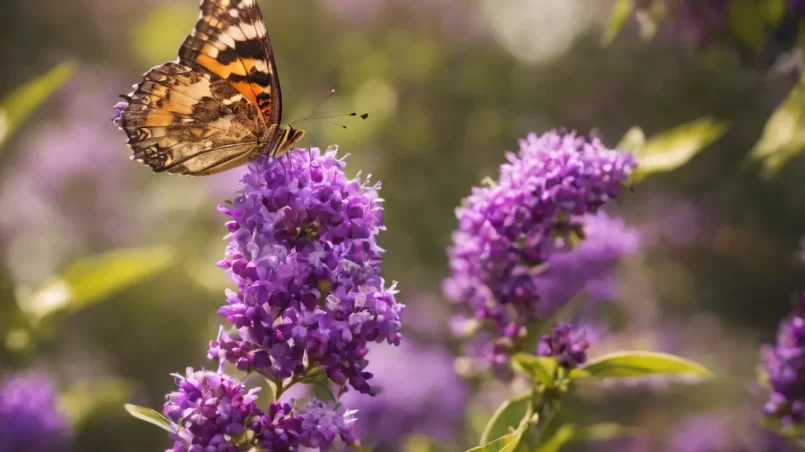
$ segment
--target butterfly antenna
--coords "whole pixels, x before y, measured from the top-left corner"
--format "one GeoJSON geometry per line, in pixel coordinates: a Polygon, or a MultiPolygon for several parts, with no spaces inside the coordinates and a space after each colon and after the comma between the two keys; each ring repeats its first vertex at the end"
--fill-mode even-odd
{"type": "Polygon", "coordinates": [[[297,121],[291,123],[291,125],[299,122],[303,122],[311,118],[331,97],[335,95],[336,91],[335,89],[331,89],[328,95],[323,99],[316,103],[314,107],[310,111],[310,112],[301,119],[297,121]]]}

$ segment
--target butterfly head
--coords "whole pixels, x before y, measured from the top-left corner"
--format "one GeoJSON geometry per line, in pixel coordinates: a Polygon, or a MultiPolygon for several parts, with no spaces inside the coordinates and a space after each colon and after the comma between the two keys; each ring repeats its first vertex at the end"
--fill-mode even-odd
{"type": "Polygon", "coordinates": [[[296,143],[305,135],[305,131],[302,129],[297,129],[290,125],[286,125],[281,129],[282,137],[276,149],[274,156],[279,156],[293,149],[296,143]]]}

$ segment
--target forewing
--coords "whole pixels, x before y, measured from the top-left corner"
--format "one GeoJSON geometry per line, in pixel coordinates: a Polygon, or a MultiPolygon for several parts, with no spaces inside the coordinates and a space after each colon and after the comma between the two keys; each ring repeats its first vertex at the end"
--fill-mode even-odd
{"type": "Polygon", "coordinates": [[[280,86],[272,51],[261,11],[255,0],[201,0],[201,15],[193,31],[186,39],[179,51],[180,62],[189,65],[197,64],[226,80],[259,109],[266,125],[277,125],[281,122],[282,111],[280,86]]]}
{"type": "Polygon", "coordinates": [[[154,68],[144,75],[144,79],[128,97],[129,104],[120,114],[119,126],[125,131],[134,154],[132,158],[143,162],[157,172],[167,171],[172,173],[194,175],[212,174],[247,162],[254,153],[263,124],[258,121],[259,113],[247,99],[227,82],[215,76],[181,64],[168,63],[154,68]]]}

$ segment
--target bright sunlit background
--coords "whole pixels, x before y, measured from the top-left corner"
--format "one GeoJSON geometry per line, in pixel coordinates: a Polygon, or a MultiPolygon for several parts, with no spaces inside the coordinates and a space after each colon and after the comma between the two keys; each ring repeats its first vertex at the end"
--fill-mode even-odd
{"type": "MultiPolygon", "coordinates": [[[[799,243],[805,229],[804,159],[796,157],[765,165],[747,163],[762,136],[768,153],[778,148],[795,155],[805,143],[799,124],[805,102],[799,99],[797,114],[777,119],[780,130],[763,128],[797,81],[791,73],[770,70],[769,55],[754,56],[713,45],[702,51],[663,24],[651,41],[641,38],[650,26],[631,17],[608,46],[601,43],[615,0],[260,0],[274,48],[284,96],[285,122],[303,118],[333,87],[338,93],[321,107],[321,114],[368,112],[370,119],[340,118],[347,130],[319,121],[306,123],[305,147],[336,144],[348,158],[347,173],[363,172],[382,182],[387,231],[380,235],[386,279],[399,281],[399,301],[409,305],[404,317],[404,348],[380,347],[369,371],[409,382],[372,418],[387,425],[396,410],[421,410],[422,425],[399,428],[398,450],[427,451],[424,435],[433,435],[447,452],[475,446],[488,417],[511,392],[502,385],[463,381],[453,374],[453,355],[458,349],[447,328],[451,308],[439,287],[448,270],[445,250],[456,224],[454,208],[486,176],[494,177],[506,151],[518,150],[518,138],[560,127],[598,136],[611,148],[635,125],[651,137],[704,117],[703,132],[688,139],[713,143],[680,169],[648,178],[610,209],[641,231],[641,250],[619,269],[620,299],[606,306],[607,332],[591,347],[591,356],[623,348],[673,352],[704,363],[719,376],[715,384],[618,387],[582,391],[568,411],[580,422],[606,420],[636,427],[629,451],[674,450],[673,442],[695,418],[724,423],[737,435],[754,435],[764,394],[744,387],[755,376],[760,344],[771,342],[779,320],[790,310],[791,295],[802,288],[804,258],[799,243]]],[[[130,418],[121,407],[125,401],[158,408],[174,385],[170,372],[216,365],[205,357],[209,341],[217,334],[227,280],[215,263],[223,257],[225,220],[215,206],[234,196],[242,169],[204,178],[167,177],[130,160],[124,134],[111,123],[114,105],[149,68],[170,60],[198,16],[197,0],[4,0],[0,23],[0,98],[24,104],[14,92],[47,73],[27,95],[44,97],[49,87],[67,81],[22,123],[0,114],[0,375],[30,368],[53,376],[74,432],[76,451],[162,451],[171,445],[164,432],[130,418]]],[[[576,444],[577,450],[627,450],[624,442],[576,444]]]]}

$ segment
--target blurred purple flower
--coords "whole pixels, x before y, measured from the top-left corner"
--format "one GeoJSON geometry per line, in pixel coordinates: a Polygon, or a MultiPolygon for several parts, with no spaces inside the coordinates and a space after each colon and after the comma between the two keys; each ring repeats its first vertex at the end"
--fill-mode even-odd
{"type": "Polygon", "coordinates": [[[495,365],[503,362],[502,356],[518,349],[527,332],[525,326],[530,320],[547,317],[584,289],[585,281],[603,281],[609,276],[605,270],[611,268],[618,254],[630,252],[637,246],[637,234],[627,232],[622,224],[603,216],[592,216],[607,202],[618,197],[625,182],[637,163],[631,154],[606,149],[597,138],[589,141],[572,133],[549,132],[541,136],[533,134],[520,142],[520,154],[507,154],[509,162],[500,166],[500,179],[492,186],[475,188],[457,211],[459,226],[453,237],[453,246],[449,248],[451,275],[443,284],[445,294],[487,331],[489,338],[475,344],[476,353],[495,365]],[[600,244],[586,244],[586,222],[591,222],[591,234],[605,241],[600,244]],[[590,271],[580,268],[586,261],[590,266],[590,271]],[[576,284],[571,287],[559,287],[570,282],[576,284]]]}
{"type": "Polygon", "coordinates": [[[407,340],[400,347],[377,354],[373,359],[370,367],[381,390],[376,396],[370,397],[355,393],[347,393],[341,399],[346,405],[357,409],[359,414],[355,430],[361,438],[369,438],[380,443],[383,449],[398,447],[406,435],[423,434],[445,441],[455,440],[457,429],[464,415],[467,398],[467,389],[465,383],[454,371],[453,358],[446,350],[436,346],[423,346],[407,340]]]}
{"type": "Polygon", "coordinates": [[[57,395],[55,386],[47,376],[35,374],[23,374],[6,379],[0,387],[0,452],[38,451],[45,452],[67,451],[71,449],[71,440],[66,420],[57,409],[57,395]]]}
{"type": "Polygon", "coordinates": [[[593,302],[613,300],[617,298],[617,285],[613,274],[616,266],[622,259],[637,252],[640,245],[640,236],[636,230],[627,227],[623,219],[610,217],[601,210],[596,214],[586,215],[580,219],[584,232],[584,240],[568,252],[551,254],[547,260],[547,270],[535,279],[537,290],[544,302],[537,307],[540,317],[549,317],[568,300],[581,292],[586,293],[588,301],[593,302]]]}
{"type": "Polygon", "coordinates": [[[332,149],[323,153],[314,148],[310,153],[306,150],[293,151],[281,159],[263,158],[252,164],[243,179],[243,189],[231,205],[221,205],[220,210],[234,220],[227,223],[230,244],[221,263],[238,287],[238,292],[227,291],[227,304],[218,312],[238,329],[232,334],[222,332],[211,344],[209,356],[234,363],[242,370],[255,371],[280,379],[302,374],[316,366],[323,366],[331,380],[339,384],[348,382],[360,392],[369,393],[371,373],[365,371],[369,342],[399,344],[402,306],[396,302],[394,283],[388,288],[380,273],[383,249],[377,246],[376,237],[383,228],[381,199],[377,195],[379,184],[371,185],[359,178],[347,179],[344,173],[345,162],[332,149]]]}
{"type": "Polygon", "coordinates": [[[587,356],[586,352],[590,345],[586,337],[586,333],[584,329],[568,323],[560,323],[553,327],[549,334],[542,336],[539,342],[538,351],[539,356],[556,358],[561,366],[571,369],[583,364],[587,361],[587,356]]]}
{"type": "Polygon", "coordinates": [[[764,409],[766,415],[778,419],[785,425],[801,425],[805,419],[805,291],[800,297],[796,311],[786,319],[781,322],[777,336],[777,343],[773,346],[767,346],[763,348],[764,365],[772,391],[771,395],[764,409]]]}
{"type": "Polygon", "coordinates": [[[724,414],[704,414],[691,417],[671,430],[669,434],[666,450],[670,452],[780,452],[789,450],[784,441],[769,432],[743,424],[749,424],[724,414]]]}

